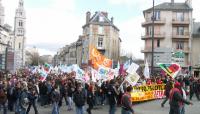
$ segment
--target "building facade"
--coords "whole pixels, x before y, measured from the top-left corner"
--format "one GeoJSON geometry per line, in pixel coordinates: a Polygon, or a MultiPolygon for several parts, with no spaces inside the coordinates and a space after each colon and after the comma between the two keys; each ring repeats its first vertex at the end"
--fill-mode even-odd
{"type": "Polygon", "coordinates": [[[156,63],[169,63],[173,62],[178,63],[183,67],[188,67],[188,65],[191,65],[191,49],[192,29],[193,23],[192,12],[193,10],[191,6],[191,2],[190,0],[186,0],[185,3],[175,3],[174,0],[171,0],[171,3],[166,3],[166,2],[155,6],[154,18],[153,17],[153,8],[148,9],[143,11],[145,22],[142,23],[142,27],[145,29],[145,34],[146,35],[142,36],[142,41],[143,39],[145,43],[145,47],[141,50],[144,54],[144,58],[148,60],[149,63],[151,63],[152,53],[152,38],[153,36],[152,31],[153,24],[152,19],[154,19],[154,61],[154,66],[157,66],[156,63]]]}
{"type": "Polygon", "coordinates": [[[91,47],[94,47],[98,49],[102,54],[108,58],[113,60],[114,64],[117,64],[118,59],[119,61],[120,51],[120,44],[121,40],[119,36],[119,30],[113,23],[113,16],[110,20],[108,17],[108,13],[106,12],[102,12],[98,11],[100,12],[95,12],[95,14],[93,15],[89,12],[86,13],[86,22],[84,26],[81,28],[83,28],[83,32],[82,35],[80,35],[77,41],[73,43],[68,46],[63,47],[61,50],[56,56],[58,55],[62,58],[60,58],[61,61],[63,57],[65,58],[65,62],[61,62],[63,63],[70,64],[74,64],[76,63],[80,65],[83,64],[89,64],[89,59],[90,61],[89,54],[91,50],[91,47]]]}
{"type": "Polygon", "coordinates": [[[200,48],[199,50],[200,45],[199,47],[200,41],[200,22],[194,22],[193,27],[193,31],[192,38],[193,36],[192,41],[192,64],[195,77],[196,76],[200,76],[200,48]]]}
{"type": "Polygon", "coordinates": [[[14,25],[14,30],[11,29],[13,28],[9,25],[4,23],[5,14],[4,12],[4,8],[1,2],[3,0],[0,0],[0,37],[1,35],[0,42],[0,53],[2,56],[0,59],[1,59],[5,60],[1,63],[5,64],[5,67],[0,68],[3,70],[8,70],[12,72],[16,71],[16,70],[24,67],[25,65],[25,53],[26,33],[26,16],[24,6],[24,2],[23,0],[19,0],[18,7],[15,12],[14,25]],[[9,66],[6,64],[10,64],[8,65],[13,67],[11,68],[12,67],[7,68],[6,66],[9,66]],[[8,60],[12,60],[13,61],[12,63],[8,60]],[[9,53],[13,52],[12,53],[12,54],[9,53]]]}

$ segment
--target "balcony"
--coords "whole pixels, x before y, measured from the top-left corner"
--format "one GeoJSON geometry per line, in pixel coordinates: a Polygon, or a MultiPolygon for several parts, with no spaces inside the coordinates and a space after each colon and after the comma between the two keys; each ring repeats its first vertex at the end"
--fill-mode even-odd
{"type": "MultiPolygon", "coordinates": [[[[165,33],[161,33],[163,34],[154,34],[154,39],[164,39],[165,37],[165,33]]],[[[141,38],[142,40],[151,39],[152,37],[153,36],[148,34],[146,35],[141,36],[141,38]]]]}
{"type": "Polygon", "coordinates": [[[172,39],[179,39],[177,40],[182,39],[189,40],[190,37],[188,32],[182,35],[178,34],[178,35],[174,33],[173,32],[172,39]]]}
{"type": "MultiPolygon", "coordinates": [[[[159,20],[155,20],[154,23],[156,25],[164,25],[166,23],[166,19],[161,19],[159,20]]],[[[145,22],[142,23],[142,27],[144,27],[148,25],[152,25],[153,22],[152,21],[150,18],[147,18],[145,22]]]]}
{"type": "Polygon", "coordinates": [[[190,24],[190,20],[188,19],[182,20],[172,19],[172,25],[175,26],[181,26],[179,25],[184,26],[188,26],[190,24]]]}

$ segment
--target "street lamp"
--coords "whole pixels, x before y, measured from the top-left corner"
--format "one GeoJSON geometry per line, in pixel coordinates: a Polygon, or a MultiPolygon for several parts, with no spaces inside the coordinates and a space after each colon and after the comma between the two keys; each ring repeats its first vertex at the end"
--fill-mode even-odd
{"type": "Polygon", "coordinates": [[[153,77],[154,63],[154,18],[155,20],[154,12],[155,14],[154,9],[155,11],[154,4],[154,0],[153,1],[153,10],[152,23],[152,56],[151,60],[152,58],[151,63],[151,74],[153,77]]]}

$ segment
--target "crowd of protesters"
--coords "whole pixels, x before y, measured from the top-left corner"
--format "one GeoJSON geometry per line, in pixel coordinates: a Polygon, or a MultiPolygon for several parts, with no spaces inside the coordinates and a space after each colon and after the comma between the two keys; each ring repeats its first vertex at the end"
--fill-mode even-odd
{"type": "MultiPolygon", "coordinates": [[[[109,114],[115,114],[116,108],[117,106],[121,106],[122,110],[121,114],[134,114],[134,111],[132,107],[131,97],[130,92],[132,91],[132,87],[128,83],[124,83],[120,86],[124,79],[124,78],[119,76],[114,79],[106,81],[98,80],[95,82],[82,83],[84,82],[75,79],[75,73],[73,72],[69,74],[49,74],[45,81],[40,81],[40,77],[39,74],[32,74],[29,72],[22,72],[19,74],[10,75],[1,73],[0,78],[0,105],[3,110],[3,114],[7,114],[8,110],[11,112],[15,112],[15,114],[29,114],[31,107],[33,107],[35,114],[39,114],[38,105],[45,107],[51,104],[52,108],[52,114],[59,114],[59,110],[62,105],[63,107],[63,101],[67,105],[66,109],[69,111],[75,110],[76,114],[83,114],[86,110],[88,114],[92,114],[92,110],[93,110],[95,106],[107,104],[109,105],[109,114]],[[85,109],[86,104],[89,106],[85,109]]],[[[175,79],[169,78],[169,76],[165,77],[154,77],[150,79],[140,79],[139,83],[148,85],[153,84],[166,84],[165,91],[166,98],[163,101],[161,105],[163,107],[167,100],[169,99],[170,105],[170,114],[184,114],[184,103],[189,104],[193,104],[186,100],[186,95],[190,95],[190,101],[195,93],[198,100],[200,100],[199,96],[200,92],[200,79],[193,77],[186,77],[180,76],[175,79]]]]}

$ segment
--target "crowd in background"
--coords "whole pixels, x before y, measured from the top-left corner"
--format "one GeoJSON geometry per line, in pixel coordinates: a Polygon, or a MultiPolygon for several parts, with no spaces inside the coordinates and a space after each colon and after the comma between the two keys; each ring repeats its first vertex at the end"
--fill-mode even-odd
{"type": "MultiPolygon", "coordinates": [[[[76,114],[83,114],[86,110],[88,114],[92,114],[92,109],[96,106],[105,104],[109,105],[109,114],[115,114],[116,106],[121,106],[123,110],[122,114],[131,114],[135,112],[130,106],[129,108],[130,104],[125,103],[130,101],[122,102],[122,97],[127,91],[130,92],[130,87],[128,83],[122,83],[125,77],[119,76],[114,79],[105,81],[99,80],[95,82],[90,81],[86,83],[75,79],[75,73],[65,74],[49,74],[46,80],[42,82],[38,74],[33,74],[29,72],[22,72],[19,74],[10,75],[1,73],[0,76],[0,102],[1,110],[3,110],[3,114],[8,114],[8,112],[15,112],[15,114],[29,114],[31,107],[33,107],[35,114],[39,114],[38,105],[45,107],[51,104],[52,108],[52,114],[59,114],[59,110],[62,105],[63,107],[63,100],[67,107],[66,107],[68,111],[76,110],[76,114]],[[129,113],[125,112],[127,109],[129,113]],[[86,104],[88,105],[86,109],[86,104]]],[[[165,102],[169,99],[170,101],[170,93],[175,84],[185,90],[185,94],[190,95],[190,101],[195,93],[198,100],[200,100],[199,96],[200,92],[200,79],[193,77],[187,77],[179,76],[173,79],[168,76],[164,77],[153,77],[150,79],[142,79],[142,78],[138,81],[138,85],[142,85],[161,84],[166,84],[165,93],[166,97],[160,106],[164,107],[165,102]]],[[[191,104],[191,101],[186,103],[191,104]]],[[[179,114],[184,114],[183,112],[179,114]]],[[[129,98],[130,96],[126,97],[129,98]]]]}

